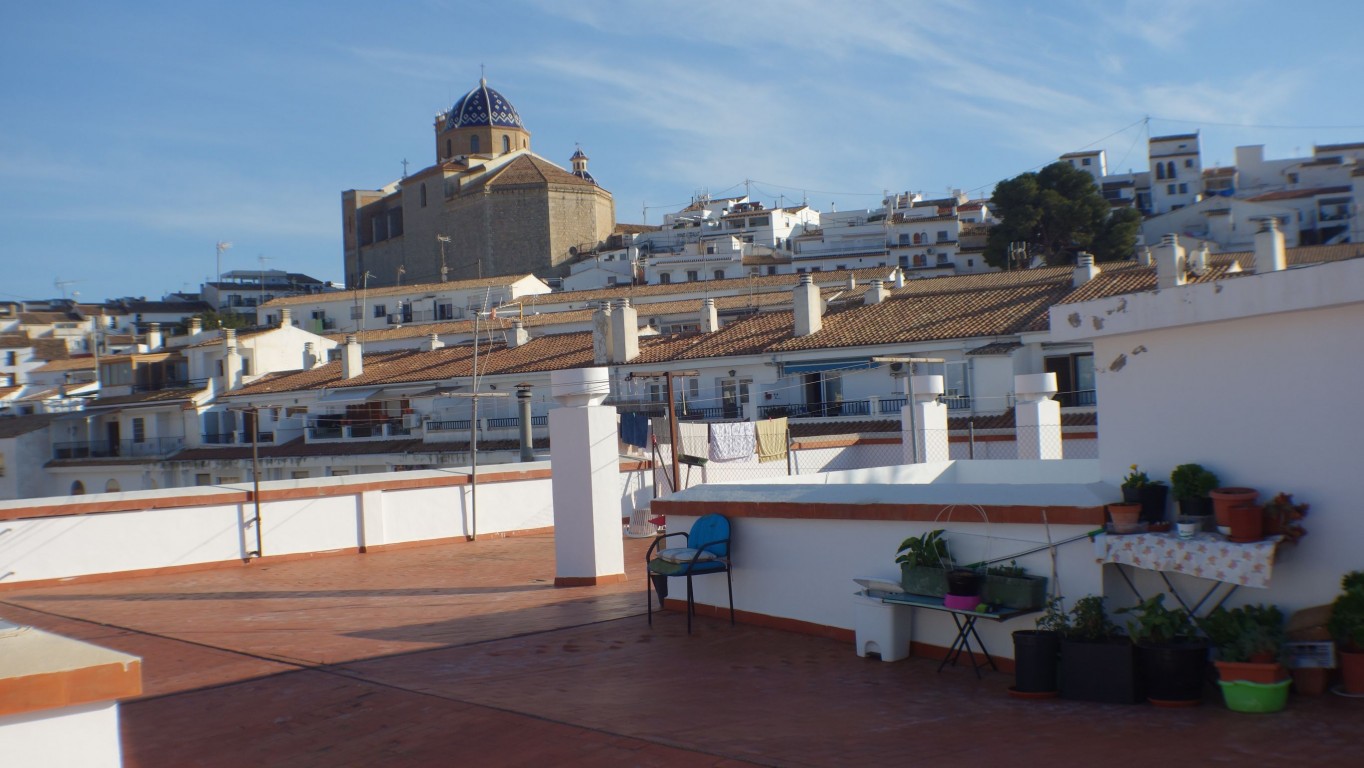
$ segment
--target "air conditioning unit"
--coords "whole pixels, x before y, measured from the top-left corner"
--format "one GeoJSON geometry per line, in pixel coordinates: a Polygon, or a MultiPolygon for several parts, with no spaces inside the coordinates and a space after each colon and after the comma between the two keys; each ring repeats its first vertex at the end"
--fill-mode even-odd
{"type": "Polygon", "coordinates": [[[403,415],[403,426],[408,429],[419,428],[422,423],[422,418],[421,414],[412,413],[403,415]]]}

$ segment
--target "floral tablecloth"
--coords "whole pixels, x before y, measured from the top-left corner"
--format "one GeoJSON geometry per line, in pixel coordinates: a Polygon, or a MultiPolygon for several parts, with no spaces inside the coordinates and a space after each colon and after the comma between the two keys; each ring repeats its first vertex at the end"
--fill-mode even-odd
{"type": "Polygon", "coordinates": [[[1152,570],[1174,572],[1249,587],[1268,588],[1279,536],[1252,543],[1233,543],[1216,534],[1202,533],[1191,539],[1182,539],[1170,533],[1144,533],[1146,534],[1107,535],[1101,560],[1152,570]]]}

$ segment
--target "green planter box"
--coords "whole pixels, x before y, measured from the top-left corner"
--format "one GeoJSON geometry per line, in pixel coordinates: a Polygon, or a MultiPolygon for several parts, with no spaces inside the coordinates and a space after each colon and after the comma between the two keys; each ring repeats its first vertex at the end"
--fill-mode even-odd
{"type": "Polygon", "coordinates": [[[905,591],[912,594],[930,597],[943,597],[947,592],[946,573],[944,569],[924,566],[908,566],[902,565],[902,586],[905,591]]]}
{"type": "Polygon", "coordinates": [[[1041,607],[1045,601],[1047,582],[1046,577],[1033,577],[1027,576],[1015,577],[987,574],[983,588],[982,601],[993,606],[999,606],[1015,609],[1029,609],[1041,607]]]}

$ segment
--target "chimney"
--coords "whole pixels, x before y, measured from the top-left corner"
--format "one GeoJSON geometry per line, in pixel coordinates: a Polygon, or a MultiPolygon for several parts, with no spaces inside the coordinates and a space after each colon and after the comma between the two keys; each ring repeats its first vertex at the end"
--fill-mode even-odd
{"type": "Polygon", "coordinates": [[[423,351],[433,351],[439,349],[444,348],[445,344],[440,340],[439,335],[435,333],[427,334],[426,342],[422,346],[423,351]]]}
{"type": "Polygon", "coordinates": [[[512,322],[511,334],[508,340],[507,348],[512,349],[517,348],[525,344],[529,341],[529,335],[522,320],[517,319],[512,322]]]}
{"type": "Polygon", "coordinates": [[[700,330],[704,333],[710,333],[719,330],[718,316],[714,298],[703,299],[700,317],[700,330]]]}
{"type": "Polygon", "coordinates": [[[1162,290],[1185,284],[1185,255],[1184,248],[1179,244],[1177,235],[1168,234],[1163,237],[1161,244],[1155,250],[1155,257],[1158,288],[1162,290]]]}
{"type": "Polygon", "coordinates": [[[594,364],[599,366],[606,365],[610,362],[612,347],[612,310],[610,302],[602,302],[593,314],[593,352],[594,364]]]}
{"type": "Polygon", "coordinates": [[[1094,255],[1084,252],[1080,252],[1077,256],[1076,266],[1073,275],[1073,286],[1078,288],[1093,279],[1101,271],[1095,264],[1094,255]]]}
{"type": "Polygon", "coordinates": [[[903,288],[905,279],[904,270],[898,266],[894,271],[893,284],[895,288],[903,288]]]}
{"type": "Polygon", "coordinates": [[[202,317],[195,316],[189,320],[189,329],[188,333],[191,338],[196,337],[203,333],[202,317]]]}
{"type": "Polygon", "coordinates": [[[1190,261],[1188,265],[1188,272],[1200,276],[1206,273],[1208,268],[1209,252],[1209,248],[1206,242],[1203,242],[1198,249],[1191,254],[1190,261]]]}
{"type": "Polygon", "coordinates": [[[856,276],[850,271],[847,277],[846,287],[849,292],[851,292],[855,290],[857,286],[856,276]]]}
{"type": "Polygon", "coordinates": [[[802,274],[793,294],[794,333],[796,337],[808,336],[822,329],[822,300],[819,287],[814,284],[809,274],[802,274]]]}
{"type": "Polygon", "coordinates": [[[622,299],[611,317],[611,362],[619,364],[632,361],[639,355],[637,311],[630,305],[628,299],[622,299]]]}
{"type": "Polygon", "coordinates": [[[1259,273],[1281,271],[1287,268],[1286,261],[1284,236],[1275,217],[1268,217],[1262,220],[1260,228],[1254,236],[1254,272],[1259,273]]]}
{"type": "Polygon", "coordinates": [[[224,329],[225,358],[224,363],[224,388],[229,391],[240,388],[242,381],[242,359],[238,347],[235,329],[224,329]]]}
{"type": "Polygon", "coordinates": [[[1143,246],[1138,255],[1138,263],[1143,266],[1152,266],[1154,263],[1154,259],[1151,250],[1149,246],[1143,246]]]}
{"type": "Polygon", "coordinates": [[[303,350],[303,370],[309,370],[314,368],[319,363],[314,342],[305,342],[303,350]]]}
{"type": "Polygon", "coordinates": [[[889,296],[889,292],[886,288],[883,280],[871,280],[869,289],[864,294],[864,304],[869,305],[878,304],[886,300],[889,296]]]}
{"type": "Polygon", "coordinates": [[[146,344],[150,352],[160,349],[163,344],[162,332],[160,323],[153,322],[149,324],[146,336],[146,344]]]}
{"type": "Polygon", "coordinates": [[[345,338],[342,354],[342,379],[350,379],[360,376],[363,372],[363,360],[361,347],[355,334],[348,334],[345,338]]]}
{"type": "Polygon", "coordinates": [[[292,326],[292,313],[290,308],[281,308],[280,319],[280,327],[287,328],[292,326]]]}

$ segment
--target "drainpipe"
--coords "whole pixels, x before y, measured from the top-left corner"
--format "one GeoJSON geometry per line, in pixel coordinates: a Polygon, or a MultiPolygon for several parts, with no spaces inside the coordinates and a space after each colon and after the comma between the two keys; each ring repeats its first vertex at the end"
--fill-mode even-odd
{"type": "Polygon", "coordinates": [[[531,404],[532,395],[531,391],[532,387],[529,383],[516,385],[517,394],[516,394],[519,412],[520,442],[520,461],[525,462],[535,461],[533,449],[531,404]]]}

